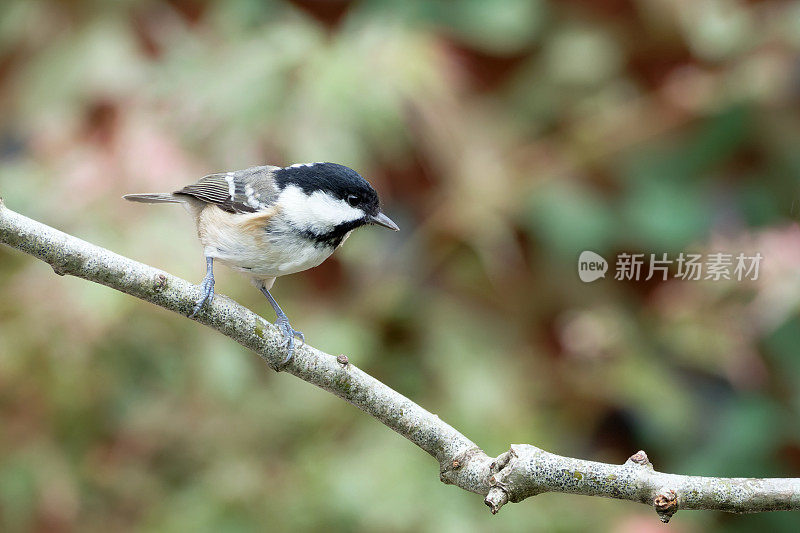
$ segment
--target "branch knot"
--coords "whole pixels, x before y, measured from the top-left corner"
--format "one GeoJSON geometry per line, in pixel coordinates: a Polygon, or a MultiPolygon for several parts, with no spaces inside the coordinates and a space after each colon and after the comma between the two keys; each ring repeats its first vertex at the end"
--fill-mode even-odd
{"type": "Polygon", "coordinates": [[[153,280],[153,288],[154,292],[159,293],[165,289],[167,285],[167,277],[163,274],[160,273],[155,276],[153,280]]]}
{"type": "Polygon", "coordinates": [[[647,455],[643,450],[639,450],[639,451],[629,457],[625,464],[630,464],[647,467],[652,470],[653,466],[649,459],[647,455]]]}
{"type": "Polygon", "coordinates": [[[668,523],[671,518],[678,510],[678,500],[676,492],[674,490],[664,487],[659,492],[654,498],[653,503],[655,509],[662,523],[668,523]]]}

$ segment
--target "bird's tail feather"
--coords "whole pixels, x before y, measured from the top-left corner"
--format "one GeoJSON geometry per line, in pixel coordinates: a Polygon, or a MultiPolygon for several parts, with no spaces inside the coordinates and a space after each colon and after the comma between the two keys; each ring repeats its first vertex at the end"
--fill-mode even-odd
{"type": "Polygon", "coordinates": [[[172,194],[168,193],[145,193],[143,194],[131,194],[125,195],[122,197],[128,201],[146,203],[181,203],[182,199],[176,197],[172,194]]]}

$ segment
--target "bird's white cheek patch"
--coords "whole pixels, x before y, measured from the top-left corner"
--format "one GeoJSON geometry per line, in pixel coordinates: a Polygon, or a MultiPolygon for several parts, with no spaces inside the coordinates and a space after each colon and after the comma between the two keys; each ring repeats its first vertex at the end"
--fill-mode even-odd
{"type": "Polygon", "coordinates": [[[291,185],[285,188],[279,196],[277,203],[282,207],[281,211],[293,225],[303,230],[307,230],[317,233],[323,233],[329,231],[340,224],[356,220],[363,217],[364,213],[359,209],[352,207],[343,200],[335,198],[322,191],[316,191],[310,195],[306,195],[299,187],[291,185]]]}

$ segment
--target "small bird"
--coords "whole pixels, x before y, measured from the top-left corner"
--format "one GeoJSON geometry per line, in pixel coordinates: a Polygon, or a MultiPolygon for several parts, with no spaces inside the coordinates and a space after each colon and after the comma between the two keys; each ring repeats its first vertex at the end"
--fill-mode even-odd
{"type": "Polygon", "coordinates": [[[367,224],[375,224],[397,231],[399,227],[381,211],[378,195],[371,185],[355,171],[343,165],[327,162],[288,165],[287,167],[259,166],[237,171],[207,175],[196,182],[172,193],[131,194],[123,196],[126,200],[145,203],[180,203],[195,219],[199,238],[204,248],[206,263],[206,274],[201,284],[202,294],[189,317],[194,317],[206,302],[212,302],[214,294],[213,260],[250,275],[254,283],[266,297],[276,313],[276,325],[284,336],[287,355],[281,364],[287,363],[292,357],[295,336],[304,342],[304,334],[292,328],[287,317],[269,291],[277,277],[298,272],[318,266],[343,243],[354,229],[367,224]]]}

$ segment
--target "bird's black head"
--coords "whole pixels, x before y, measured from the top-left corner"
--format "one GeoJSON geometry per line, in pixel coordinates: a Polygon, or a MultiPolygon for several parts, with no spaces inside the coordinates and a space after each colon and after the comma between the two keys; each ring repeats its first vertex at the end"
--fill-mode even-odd
{"type": "Polygon", "coordinates": [[[346,233],[364,224],[377,224],[395,230],[399,229],[388,217],[381,212],[379,199],[377,193],[367,181],[354,170],[339,164],[325,162],[293,165],[274,171],[274,179],[281,192],[279,201],[286,215],[299,230],[322,242],[338,244],[346,233]]]}
{"type": "Polygon", "coordinates": [[[310,195],[317,191],[323,191],[338,199],[345,201],[351,206],[362,210],[366,215],[376,215],[380,210],[379,198],[375,190],[362,176],[352,169],[343,165],[327,162],[320,163],[298,164],[285,167],[275,172],[276,182],[281,189],[290,184],[299,187],[306,195],[310,195]]]}

